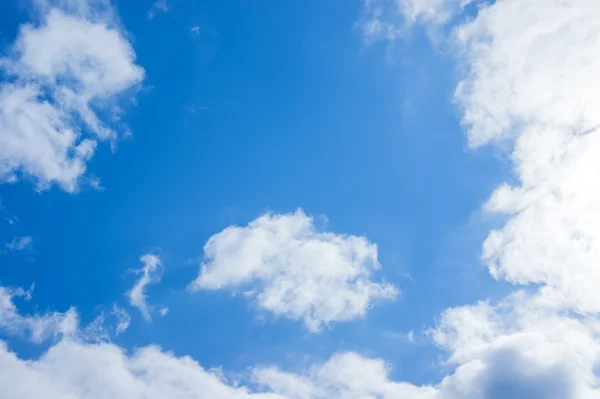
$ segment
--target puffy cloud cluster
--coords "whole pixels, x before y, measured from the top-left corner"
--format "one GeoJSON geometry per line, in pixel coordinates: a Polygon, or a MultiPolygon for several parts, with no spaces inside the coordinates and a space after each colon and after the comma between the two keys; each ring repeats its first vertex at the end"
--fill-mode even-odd
{"type": "MultiPolygon", "coordinates": [[[[600,304],[595,288],[600,285],[600,214],[598,206],[600,195],[595,179],[600,169],[600,96],[595,77],[600,70],[600,31],[593,17],[600,11],[600,3],[592,0],[497,0],[483,4],[472,18],[451,27],[451,44],[464,75],[456,90],[455,97],[463,112],[462,122],[467,132],[469,146],[498,145],[510,149],[516,179],[497,188],[485,206],[487,211],[506,215],[506,224],[490,233],[484,244],[482,258],[494,277],[519,285],[534,285],[531,296],[515,294],[495,307],[485,303],[448,310],[432,337],[449,352],[451,364],[457,365],[455,373],[444,380],[438,387],[443,398],[504,398],[508,397],[585,398],[598,396],[598,315],[600,304]]],[[[396,21],[400,14],[405,21],[419,21],[430,27],[451,21],[457,2],[419,2],[416,8],[397,7],[385,11],[379,2],[368,1],[366,10],[377,10],[375,21],[396,21]]],[[[364,31],[367,39],[381,32],[377,29],[364,31]]]]}
{"type": "Polygon", "coordinates": [[[600,166],[600,104],[599,85],[593,77],[600,71],[600,29],[592,16],[600,10],[600,3],[586,0],[519,1],[505,0],[481,10],[476,20],[457,28],[457,39],[464,49],[468,74],[457,89],[456,95],[464,110],[463,122],[468,129],[470,145],[477,146],[493,142],[510,140],[515,145],[511,156],[518,183],[499,186],[485,207],[490,211],[503,213],[509,216],[506,226],[491,233],[485,243],[483,257],[494,277],[518,284],[542,284],[544,297],[558,306],[566,306],[584,313],[600,312],[600,299],[597,294],[600,277],[600,189],[595,182],[600,166]]]}
{"type": "Polygon", "coordinates": [[[118,135],[110,126],[115,124],[119,112],[116,101],[119,95],[140,83],[144,76],[144,70],[135,64],[135,54],[130,44],[117,25],[108,3],[104,1],[39,1],[35,2],[39,17],[38,22],[21,26],[16,40],[8,50],[7,55],[0,59],[0,68],[5,76],[0,85],[0,181],[15,181],[22,177],[35,180],[39,190],[57,184],[67,191],[74,192],[99,141],[114,141],[118,135]],[[99,114],[113,116],[102,119],[99,114]]]}
{"type": "Polygon", "coordinates": [[[393,299],[397,294],[397,289],[390,284],[371,281],[370,274],[380,268],[377,256],[377,247],[365,238],[317,231],[311,219],[301,209],[292,214],[266,214],[249,223],[246,227],[231,226],[210,238],[204,248],[205,257],[199,277],[189,286],[194,290],[206,289],[211,290],[245,287],[247,295],[256,299],[259,307],[276,315],[303,321],[310,331],[318,331],[329,323],[354,319],[364,315],[374,299],[393,299]]]}
{"type": "MultiPolygon", "coordinates": [[[[63,398],[99,399],[109,397],[117,399],[177,397],[183,399],[257,398],[272,399],[346,399],[369,398],[394,399],[503,399],[507,398],[592,399],[600,395],[600,384],[593,371],[600,357],[600,321],[594,318],[575,318],[548,307],[535,296],[516,293],[495,306],[485,302],[470,306],[449,309],[443,314],[437,326],[429,332],[433,340],[448,353],[448,365],[456,368],[454,372],[435,385],[416,386],[407,382],[395,381],[390,377],[391,368],[381,359],[368,358],[354,352],[337,353],[323,363],[317,363],[304,370],[284,371],[275,366],[254,366],[247,373],[231,381],[222,370],[207,370],[191,357],[178,357],[155,346],[144,347],[128,352],[113,344],[103,341],[102,318],[80,331],[73,311],[73,323],[43,355],[34,360],[21,359],[0,340],[0,380],[3,396],[10,399],[63,398]]],[[[11,304],[8,319],[2,306],[0,330],[11,332],[10,325],[21,325],[20,319],[27,319],[11,304]]],[[[23,290],[16,290],[12,295],[28,295],[23,290]]]]}

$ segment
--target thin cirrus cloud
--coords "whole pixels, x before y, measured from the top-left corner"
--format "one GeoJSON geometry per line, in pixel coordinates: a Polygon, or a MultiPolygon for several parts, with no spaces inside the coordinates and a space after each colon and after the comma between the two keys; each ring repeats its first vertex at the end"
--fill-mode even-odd
{"type": "Polygon", "coordinates": [[[430,32],[451,21],[453,17],[462,12],[466,6],[479,0],[366,0],[358,26],[366,43],[372,43],[379,40],[393,40],[407,36],[416,23],[426,27],[430,32]]]}
{"type": "Polygon", "coordinates": [[[6,243],[6,247],[8,250],[15,251],[22,251],[30,249],[32,249],[33,244],[33,240],[31,236],[24,236],[20,237],[17,237],[13,238],[10,242],[6,243]]]}
{"type": "Polygon", "coordinates": [[[162,13],[167,13],[169,10],[169,3],[165,0],[158,0],[153,3],[148,11],[147,16],[149,20],[151,20],[156,17],[157,14],[162,13]]]}
{"type": "MultiPolygon", "coordinates": [[[[151,311],[153,307],[147,303],[146,287],[151,284],[161,282],[162,266],[160,258],[153,254],[145,254],[140,259],[143,265],[143,267],[135,271],[136,273],[141,275],[134,285],[131,290],[127,292],[127,296],[131,305],[138,308],[145,320],[150,321],[151,319],[151,311]]],[[[168,308],[162,306],[159,311],[160,315],[165,317],[168,312],[168,308]]]]}
{"type": "Polygon", "coordinates": [[[0,58],[0,69],[9,79],[0,84],[0,181],[13,182],[22,178],[34,181],[38,189],[43,190],[55,184],[70,192],[76,191],[81,178],[85,173],[88,160],[92,157],[99,142],[105,141],[114,142],[118,133],[111,127],[112,121],[101,120],[96,111],[101,108],[104,113],[118,115],[117,98],[138,85],[144,77],[144,70],[135,63],[135,54],[130,44],[118,27],[105,1],[35,1],[39,23],[22,25],[15,41],[6,55],[0,58]]]}
{"type": "Polygon", "coordinates": [[[380,268],[377,256],[377,246],[363,237],[349,236],[317,231],[311,218],[301,210],[288,214],[266,214],[252,221],[245,227],[231,226],[211,237],[204,247],[205,258],[198,278],[189,285],[190,290],[243,289],[246,295],[254,299],[259,307],[275,315],[302,321],[310,331],[317,332],[331,323],[352,320],[364,315],[374,300],[394,299],[399,292],[392,284],[371,281],[371,274],[380,268]]]}

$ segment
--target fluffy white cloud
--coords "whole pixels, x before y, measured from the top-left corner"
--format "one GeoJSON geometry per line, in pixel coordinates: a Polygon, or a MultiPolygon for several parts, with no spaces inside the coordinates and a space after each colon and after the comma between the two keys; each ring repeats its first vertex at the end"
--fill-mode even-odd
{"type": "Polygon", "coordinates": [[[476,305],[450,309],[444,313],[439,325],[431,334],[435,341],[450,353],[449,363],[458,365],[454,375],[445,378],[438,388],[451,398],[579,398],[584,399],[598,397],[600,381],[595,373],[596,365],[600,358],[600,321],[595,318],[577,318],[550,307],[536,295],[528,296],[522,293],[515,293],[495,307],[484,302],[476,305]]]}
{"type": "MultiPolygon", "coordinates": [[[[143,316],[147,321],[151,320],[150,312],[152,308],[147,302],[147,296],[145,292],[146,287],[150,284],[160,282],[162,275],[162,265],[159,257],[152,254],[145,254],[140,259],[144,266],[135,272],[142,275],[136,282],[132,288],[127,294],[127,296],[131,305],[139,309],[143,316]]],[[[168,311],[167,307],[162,307],[159,311],[162,316],[166,315],[168,311]]]]}
{"type": "Polygon", "coordinates": [[[514,145],[512,157],[518,182],[500,186],[486,205],[489,211],[508,214],[508,222],[501,228],[491,233],[485,243],[483,257],[494,277],[519,284],[542,283],[544,297],[558,305],[571,307],[580,312],[600,312],[600,297],[596,294],[600,281],[600,187],[595,183],[600,167],[600,84],[593,77],[600,72],[600,30],[593,16],[600,11],[600,3],[592,0],[504,0],[482,9],[476,19],[456,30],[457,41],[463,47],[468,74],[457,89],[456,96],[464,110],[463,122],[468,129],[470,145],[475,146],[507,140],[514,145]]]}
{"type": "MultiPolygon", "coordinates": [[[[102,315],[83,330],[79,329],[74,311],[69,328],[61,331],[60,338],[40,358],[25,360],[10,352],[6,343],[0,341],[0,383],[4,399],[72,398],[91,399],[109,398],[146,399],[172,397],[184,399],[254,398],[271,399],[346,399],[369,398],[394,399],[528,399],[533,398],[556,399],[592,399],[600,395],[598,378],[594,374],[595,366],[600,358],[600,321],[594,318],[573,318],[548,307],[535,296],[530,297],[517,293],[495,306],[485,303],[446,310],[437,327],[430,332],[434,340],[449,353],[449,364],[457,366],[455,372],[435,386],[417,386],[404,382],[396,382],[390,378],[390,367],[381,359],[371,359],[352,352],[337,353],[325,362],[299,371],[283,371],[276,367],[253,367],[246,376],[234,383],[226,379],[222,370],[207,370],[190,357],[178,357],[155,346],[139,348],[130,354],[114,344],[99,341],[106,338],[102,315]]],[[[20,315],[11,300],[16,295],[28,297],[29,291],[0,291],[0,329],[11,332],[17,331],[28,317],[20,315]]]]}
{"type": "Polygon", "coordinates": [[[457,399],[519,399],[534,398],[557,399],[593,399],[600,394],[598,377],[594,374],[595,366],[600,359],[600,322],[595,319],[577,319],[563,315],[546,306],[536,297],[528,297],[518,292],[496,306],[486,303],[450,309],[443,314],[438,326],[430,331],[430,337],[449,354],[447,367],[455,367],[454,371],[435,386],[417,386],[403,382],[395,382],[389,378],[389,368],[383,360],[365,358],[355,353],[343,353],[335,355],[325,363],[298,374],[281,371],[276,367],[254,369],[254,382],[291,399],[323,399],[327,398],[350,399],[358,398],[457,399]]]}
{"type": "Polygon", "coordinates": [[[312,219],[299,210],[292,214],[266,214],[252,221],[245,227],[231,226],[210,238],[204,248],[205,260],[202,264],[200,275],[189,287],[194,290],[206,289],[213,290],[228,288],[248,288],[245,294],[256,299],[259,307],[280,316],[303,321],[311,331],[317,331],[331,322],[351,320],[364,315],[374,299],[393,299],[397,294],[396,288],[389,284],[370,281],[371,273],[380,268],[377,257],[377,247],[363,237],[339,235],[327,232],[317,232],[312,219]]]}
{"type": "MultiPolygon", "coordinates": [[[[515,294],[496,307],[483,303],[473,306],[447,310],[432,336],[449,354],[456,371],[437,387],[442,398],[591,398],[600,396],[597,371],[599,334],[597,314],[600,310],[596,287],[600,285],[600,213],[597,206],[600,194],[594,179],[600,170],[600,122],[598,84],[594,78],[600,70],[600,29],[593,18],[600,10],[600,3],[590,0],[496,0],[481,7],[474,18],[453,28],[452,48],[458,50],[457,59],[466,73],[456,90],[456,99],[464,113],[462,118],[471,148],[495,143],[510,149],[515,169],[515,182],[500,185],[486,204],[486,210],[507,215],[504,226],[491,232],[484,245],[483,258],[493,276],[520,285],[536,284],[531,297],[515,294]]],[[[441,8],[431,7],[437,2],[419,1],[413,19],[405,9],[384,10],[380,2],[368,1],[367,10],[376,10],[373,30],[364,32],[367,39],[374,37],[397,38],[392,28],[399,27],[395,19],[400,13],[406,19],[433,25],[451,22],[447,12],[456,2],[444,2],[441,8]]]]}
{"type": "Polygon", "coordinates": [[[142,81],[145,72],[135,62],[135,54],[128,41],[113,20],[108,1],[55,1],[37,1],[40,23],[23,25],[16,40],[5,57],[0,59],[0,67],[7,77],[0,85],[0,181],[15,181],[22,176],[35,180],[39,189],[44,189],[56,183],[69,192],[75,191],[99,140],[115,141],[117,134],[110,126],[118,115],[116,100],[119,95],[142,81]],[[101,120],[98,111],[115,116],[110,120],[101,120]]]}

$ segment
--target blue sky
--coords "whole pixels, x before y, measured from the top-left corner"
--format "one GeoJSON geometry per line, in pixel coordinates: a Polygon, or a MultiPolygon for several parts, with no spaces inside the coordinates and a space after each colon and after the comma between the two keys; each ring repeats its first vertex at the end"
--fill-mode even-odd
{"type": "MultiPolygon", "coordinates": [[[[543,397],[547,385],[538,382],[566,372],[563,397],[589,398],[596,392],[596,375],[585,368],[595,363],[555,336],[597,336],[592,322],[540,339],[535,354],[557,347],[573,351],[580,375],[529,352],[522,337],[538,332],[532,320],[551,325],[569,309],[592,321],[600,308],[580,281],[595,279],[596,218],[594,202],[563,199],[595,196],[583,180],[594,167],[595,131],[586,139],[576,133],[596,125],[593,110],[568,115],[573,103],[546,103],[546,98],[578,98],[577,81],[565,80],[564,71],[592,72],[600,60],[584,58],[590,48],[572,49],[586,29],[583,0],[547,6],[548,17],[537,20],[510,0],[492,2],[482,7],[425,0],[370,1],[292,2],[199,1],[9,0],[0,15],[4,108],[0,113],[0,179],[0,242],[6,243],[1,255],[0,286],[14,291],[1,292],[22,316],[0,306],[0,337],[19,359],[32,358],[42,366],[45,351],[92,350],[108,345],[128,354],[157,345],[176,361],[187,355],[207,369],[216,367],[251,390],[290,399],[331,397],[484,398],[543,397]],[[373,361],[386,362],[385,383],[368,382],[366,387],[331,388],[338,377],[326,371],[339,353],[348,368],[360,360],[362,369],[382,374],[373,361]],[[45,100],[59,113],[57,132],[43,130],[41,115],[26,131],[19,106],[31,116],[45,100]],[[504,52],[520,41],[507,32],[547,23],[550,28],[530,31],[542,37],[515,47],[525,67],[504,52]],[[544,40],[564,43],[575,55],[563,66],[547,47],[539,47],[544,40]],[[38,149],[37,144],[70,129],[78,133],[74,143],[38,149]],[[43,93],[26,104],[16,102],[19,87],[40,87],[43,93]],[[131,289],[142,281],[145,254],[156,256],[156,269],[145,263],[148,279],[137,298],[131,289]],[[36,320],[51,320],[53,313],[62,323],[46,322],[49,338],[35,339],[36,320]],[[69,307],[75,307],[79,321],[72,331],[63,329],[69,307]],[[510,374],[511,362],[528,363],[537,373],[510,374]],[[93,156],[79,156],[83,139],[97,141],[93,156]],[[485,364],[483,376],[461,377],[473,364],[485,364]],[[117,333],[115,309],[128,316],[127,328],[117,333]],[[540,64],[540,57],[551,59],[535,79],[526,74],[540,64]],[[35,35],[36,30],[54,27],[65,36],[35,35]],[[574,17],[553,31],[565,7],[574,17]],[[72,176],[66,166],[70,161],[86,168],[72,176]],[[29,300],[14,290],[36,285],[29,300]],[[375,267],[360,255],[375,248],[375,267]],[[292,378],[307,391],[285,390],[292,378]],[[569,225],[573,236],[553,230],[558,225],[569,225]],[[295,223],[306,223],[308,231],[295,232],[295,223]],[[592,224],[577,209],[592,211],[592,224]],[[268,374],[267,365],[289,374],[268,374]],[[505,28],[500,21],[515,17],[513,25],[505,28]],[[92,116],[100,121],[102,128],[86,122],[92,116]],[[148,318],[135,308],[148,305],[148,318]],[[410,387],[386,387],[402,380],[410,387]],[[102,325],[103,334],[85,326],[102,325]],[[485,372],[501,376],[491,383],[485,372]],[[562,193],[555,204],[549,193],[562,193]]],[[[54,397],[88,391],[86,398],[147,396],[115,388],[113,396],[71,383],[73,376],[64,371],[65,391],[57,390],[54,397]]],[[[541,1],[527,0],[523,9],[539,9],[541,1]]],[[[8,398],[38,397],[13,390],[8,398]]],[[[166,396],[184,394],[155,387],[166,396]]],[[[595,105],[595,93],[583,102],[595,105]]]]}

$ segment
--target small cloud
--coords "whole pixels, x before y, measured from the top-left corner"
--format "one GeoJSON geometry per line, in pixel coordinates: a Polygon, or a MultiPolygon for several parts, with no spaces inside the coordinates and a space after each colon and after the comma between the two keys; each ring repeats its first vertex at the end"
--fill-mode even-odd
{"type": "MultiPolygon", "coordinates": [[[[139,309],[146,321],[150,321],[151,319],[150,312],[152,308],[147,302],[147,296],[145,292],[146,286],[153,283],[157,283],[161,281],[162,265],[159,257],[152,254],[146,254],[139,259],[143,263],[143,267],[137,270],[136,273],[142,274],[131,290],[127,292],[127,296],[131,305],[139,309]]],[[[160,312],[162,316],[162,308],[160,312]]]]}
{"type": "Polygon", "coordinates": [[[212,110],[212,107],[204,105],[194,105],[186,108],[187,113],[195,115],[196,114],[203,112],[208,112],[212,110]]]}
{"type": "Polygon", "coordinates": [[[160,315],[164,317],[165,316],[168,314],[169,310],[170,309],[164,306],[159,310],[160,315]]]}
{"type": "Polygon", "coordinates": [[[415,334],[414,330],[410,330],[409,332],[405,333],[389,332],[389,331],[384,333],[384,336],[391,339],[396,340],[404,341],[410,343],[415,343],[415,334]]]}
{"type": "Polygon", "coordinates": [[[19,251],[28,250],[32,249],[32,243],[33,241],[31,236],[24,236],[22,237],[16,237],[10,242],[6,244],[6,248],[9,250],[14,251],[19,251]]]}
{"type": "Polygon", "coordinates": [[[100,191],[104,191],[105,189],[101,184],[100,180],[97,178],[91,178],[89,182],[90,187],[91,187],[95,190],[100,191]]]}
{"type": "Polygon", "coordinates": [[[152,5],[148,11],[147,16],[148,14],[148,20],[152,20],[158,13],[165,13],[169,11],[169,5],[167,1],[165,0],[156,0],[152,5]]]}
{"type": "Polygon", "coordinates": [[[115,335],[119,335],[129,328],[131,320],[131,318],[128,313],[124,309],[114,304],[112,314],[117,318],[117,324],[115,328],[115,335]]]}
{"type": "Polygon", "coordinates": [[[189,34],[193,37],[196,37],[200,35],[200,27],[198,26],[193,26],[189,28],[188,29],[189,34]]]}

